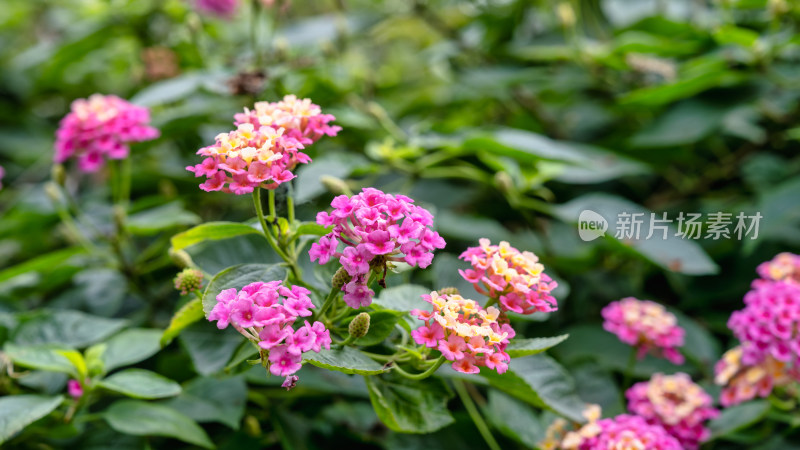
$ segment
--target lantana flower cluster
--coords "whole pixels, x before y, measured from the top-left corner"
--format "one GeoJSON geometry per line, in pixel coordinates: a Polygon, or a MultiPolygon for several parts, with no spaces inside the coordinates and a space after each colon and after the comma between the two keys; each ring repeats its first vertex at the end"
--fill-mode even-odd
{"type": "Polygon", "coordinates": [[[473,285],[477,292],[498,300],[501,307],[506,310],[522,314],[531,314],[537,312],[549,312],[557,309],[557,301],[550,293],[558,284],[543,272],[544,268],[535,254],[527,251],[521,252],[504,241],[497,245],[492,245],[488,239],[479,239],[479,247],[470,247],[458,257],[469,262],[473,268],[459,271],[462,277],[473,285]]]}
{"type": "Polygon", "coordinates": [[[216,296],[217,302],[208,316],[209,321],[216,321],[218,329],[224,329],[230,324],[243,335],[268,353],[269,370],[273,375],[286,377],[283,387],[291,387],[298,380],[293,374],[301,368],[302,354],[309,351],[319,352],[323,348],[329,349],[331,342],[329,330],[320,322],[309,323],[306,319],[298,328],[294,329],[293,325],[299,318],[311,316],[314,306],[308,295],[310,291],[298,286],[285,287],[278,281],[250,283],[238,291],[234,288],[224,290],[216,296]]]}
{"type": "Polygon", "coordinates": [[[800,256],[786,251],[775,256],[772,260],[761,263],[755,270],[763,280],[782,281],[786,281],[800,283],[800,256]]]}
{"type": "Polygon", "coordinates": [[[129,154],[129,143],[150,140],[159,136],[159,131],[148,125],[150,120],[149,109],[134,105],[116,96],[95,94],[88,98],[75,100],[71,106],[71,112],[62,119],[56,134],[54,161],[61,164],[71,158],[77,158],[79,169],[85,172],[95,172],[105,164],[105,159],[126,159],[129,154]]]}
{"type": "Polygon", "coordinates": [[[800,365],[800,314],[800,284],[788,281],[770,281],[753,284],[753,289],[744,296],[745,309],[733,312],[727,325],[742,344],[742,362],[747,365],[758,365],[768,357],[772,357],[779,361],[795,366],[800,365]]]}
{"type": "Polygon", "coordinates": [[[639,300],[631,296],[611,303],[604,308],[601,313],[604,319],[603,325],[604,329],[617,335],[621,341],[638,349],[637,357],[642,358],[649,352],[657,356],[661,356],[675,364],[680,364],[684,363],[684,358],[676,348],[683,346],[685,332],[677,323],[676,317],[665,309],[663,305],[647,300],[639,300]]]}
{"type": "Polygon", "coordinates": [[[413,331],[412,336],[418,344],[438,349],[447,360],[452,362],[452,369],[464,373],[478,373],[481,367],[487,367],[501,374],[507,370],[510,357],[505,351],[510,339],[516,335],[510,324],[497,322],[501,311],[491,306],[485,309],[474,300],[465,299],[459,295],[440,295],[435,291],[422,296],[423,300],[434,306],[432,311],[413,309],[411,313],[426,324],[413,331]]]}
{"type": "Polygon", "coordinates": [[[364,188],[361,192],[351,197],[341,195],[334,198],[331,205],[334,209],[331,213],[321,212],[317,214],[316,222],[324,227],[334,226],[333,230],[311,246],[309,253],[311,260],[323,264],[336,257],[352,279],[341,288],[345,291],[343,299],[352,309],[370,305],[374,294],[368,285],[370,269],[386,271],[387,263],[403,261],[411,266],[428,267],[432,262],[434,250],[445,248],[445,241],[438,233],[432,230],[433,216],[424,208],[414,205],[412,199],[402,195],[392,195],[373,188],[364,188]],[[338,252],[340,243],[344,245],[343,250],[338,252]]]}
{"type": "MultiPolygon", "coordinates": [[[[661,426],[648,423],[644,418],[632,415],[623,414],[612,418],[602,419],[593,424],[593,431],[597,433],[589,437],[581,436],[579,442],[574,443],[569,442],[561,447],[565,449],[590,450],[604,449],[669,450],[682,450],[683,448],[677,439],[671,435],[661,426]]],[[[582,433],[586,435],[593,433],[582,433]]]]}
{"type": "Polygon", "coordinates": [[[228,19],[232,17],[237,11],[239,4],[239,0],[194,0],[197,10],[204,13],[228,19]]]}
{"type": "Polygon", "coordinates": [[[285,130],[285,135],[292,138],[305,145],[312,144],[324,135],[335,136],[342,128],[329,123],[336,119],[332,114],[322,114],[320,106],[312,103],[310,99],[299,99],[294,95],[286,95],[280,102],[256,102],[253,110],[245,109],[244,113],[235,114],[235,126],[247,123],[252,124],[256,129],[265,126],[285,130]]]}
{"type": "Polygon", "coordinates": [[[750,365],[742,363],[742,347],[736,347],[727,351],[715,365],[715,384],[723,386],[719,402],[726,407],[733,406],[757,397],[763,398],[769,396],[775,387],[786,386],[800,381],[800,371],[768,355],[760,363],[750,365]]]}
{"type": "Polygon", "coordinates": [[[713,399],[685,373],[666,375],[658,373],[652,376],[649,381],[637,383],[626,392],[626,397],[628,401],[628,410],[632,413],[644,418],[648,423],[662,426],[666,431],[677,439],[684,449],[690,450],[697,449],[700,443],[707,439],[710,435],[710,430],[705,427],[705,422],[718,416],[720,412],[713,407],[713,399]]]}
{"type": "Polygon", "coordinates": [[[2,180],[5,175],[5,171],[3,167],[1,165],[0,167],[0,189],[2,189],[2,180]]]}
{"type": "Polygon", "coordinates": [[[251,193],[256,188],[276,189],[282,183],[292,180],[295,176],[292,171],[298,163],[307,163],[311,161],[309,156],[300,151],[304,146],[295,139],[284,135],[284,130],[267,127],[256,128],[251,124],[242,124],[235,130],[217,135],[215,144],[198,150],[197,154],[207,157],[199,164],[185,168],[197,177],[206,176],[207,180],[199,186],[204,191],[222,191],[239,195],[251,193]]]}

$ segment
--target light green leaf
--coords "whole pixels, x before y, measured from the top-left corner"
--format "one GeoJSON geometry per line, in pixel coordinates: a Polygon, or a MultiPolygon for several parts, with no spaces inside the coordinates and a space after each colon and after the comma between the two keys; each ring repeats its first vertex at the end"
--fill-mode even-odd
{"type": "Polygon", "coordinates": [[[495,371],[484,368],[481,369],[481,375],[487,379],[491,386],[536,406],[549,409],[575,422],[584,422],[582,411],[585,403],[578,397],[573,380],[565,369],[554,360],[542,354],[522,358],[512,359],[507,372],[501,375],[495,371]]]}
{"type": "Polygon", "coordinates": [[[0,444],[4,443],[27,426],[47,415],[58,407],[63,400],[63,396],[54,396],[54,397],[34,395],[17,395],[15,396],[6,396],[0,399],[0,444]]]}
{"type": "Polygon", "coordinates": [[[506,350],[510,357],[515,358],[533,355],[543,352],[566,340],[570,336],[567,334],[551,337],[520,339],[512,339],[506,350]]]}
{"type": "Polygon", "coordinates": [[[99,382],[99,386],[104,388],[133,398],[150,399],[154,399],[174,396],[181,393],[181,388],[179,384],[167,378],[153,372],[141,369],[128,369],[123,371],[115,373],[99,382]]]}
{"type": "Polygon", "coordinates": [[[114,336],[106,342],[107,347],[102,357],[105,367],[106,373],[116,368],[137,363],[146,359],[158,352],[161,348],[160,344],[161,330],[153,329],[128,329],[114,336]]]}
{"type": "Polygon", "coordinates": [[[420,381],[414,381],[396,377],[365,377],[366,382],[373,408],[383,423],[393,431],[404,433],[430,433],[442,428],[454,422],[447,408],[447,401],[453,395],[443,381],[437,378],[430,378],[420,381]]]}
{"type": "Polygon", "coordinates": [[[33,346],[19,346],[9,342],[3,348],[4,353],[16,364],[23,367],[48,371],[66,373],[77,377],[76,369],[73,364],[61,353],[70,350],[50,344],[33,346]]]}
{"type": "Polygon", "coordinates": [[[25,273],[51,270],[63,262],[78,254],[86,252],[82,247],[73,247],[60,250],[30,259],[24,262],[0,271],[0,283],[25,273]]]}
{"type": "Polygon", "coordinates": [[[163,230],[181,226],[193,225],[201,221],[200,217],[193,213],[185,210],[179,200],[152,208],[132,214],[127,218],[126,225],[127,230],[134,234],[141,235],[151,235],[163,230]]]}
{"type": "Polygon", "coordinates": [[[211,449],[216,448],[203,429],[196,424],[193,420],[169,407],[136,400],[118,400],[103,414],[104,418],[113,429],[122,433],[135,435],[172,437],[188,443],[211,449]]]}
{"type": "Polygon", "coordinates": [[[383,366],[352,347],[344,347],[340,349],[322,350],[318,353],[312,352],[307,352],[303,354],[303,358],[304,362],[308,362],[318,367],[342,372],[348,374],[372,375],[382,373],[388,371],[383,366]]]}
{"type": "Polygon", "coordinates": [[[77,351],[73,350],[57,350],[57,353],[69,360],[75,369],[79,379],[83,379],[88,375],[88,370],[85,359],[81,353],[77,351]]]}
{"type": "Polygon", "coordinates": [[[203,305],[201,298],[194,298],[179,309],[173,316],[168,327],[164,332],[160,340],[160,344],[162,347],[168,344],[186,327],[204,318],[203,305]]]}
{"type": "Polygon", "coordinates": [[[411,284],[404,284],[399,286],[391,287],[382,290],[378,296],[373,300],[373,304],[380,306],[382,308],[394,311],[406,312],[415,309],[425,309],[429,305],[421,299],[421,295],[427,295],[431,293],[431,290],[422,286],[411,284]]]}
{"type": "Polygon", "coordinates": [[[285,279],[288,273],[287,269],[283,266],[275,264],[243,264],[228,268],[220,272],[212,278],[207,287],[203,296],[203,308],[206,318],[216,303],[216,296],[222,291],[226,289],[233,288],[239,290],[244,286],[251,283],[261,281],[265,282],[277,280],[281,281],[285,279]]]}
{"type": "Polygon", "coordinates": [[[249,234],[260,234],[259,230],[249,225],[235,222],[207,222],[175,235],[171,239],[171,245],[173,250],[180,250],[207,240],[219,240],[249,234]]]}

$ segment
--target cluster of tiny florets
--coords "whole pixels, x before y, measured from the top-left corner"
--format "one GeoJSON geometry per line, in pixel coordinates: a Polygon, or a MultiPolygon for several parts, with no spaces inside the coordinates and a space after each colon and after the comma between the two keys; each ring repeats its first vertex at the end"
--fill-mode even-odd
{"type": "Polygon", "coordinates": [[[742,360],[742,347],[735,347],[725,353],[715,366],[715,383],[723,388],[720,397],[720,403],[726,407],[733,406],[757,397],[768,397],[775,387],[786,386],[800,381],[800,370],[776,359],[768,355],[764,360],[756,364],[744,364],[742,360]]]}
{"type": "Polygon", "coordinates": [[[426,323],[412,332],[413,339],[419,344],[438,349],[447,360],[452,362],[452,369],[465,373],[478,373],[482,365],[501,374],[507,370],[510,357],[505,351],[510,339],[516,335],[510,324],[498,322],[500,311],[496,308],[491,306],[485,309],[473,300],[465,299],[459,295],[440,295],[435,291],[421,297],[433,306],[433,311],[414,309],[410,313],[426,323]]]}
{"type": "Polygon", "coordinates": [[[248,284],[239,291],[234,288],[224,290],[216,296],[217,302],[208,316],[208,320],[217,322],[218,328],[223,329],[230,324],[243,335],[255,343],[262,349],[268,351],[269,369],[272,374],[287,377],[285,383],[292,386],[297,380],[289,378],[301,368],[302,354],[308,351],[318,352],[323,348],[330,348],[331,340],[329,332],[321,321],[310,324],[306,319],[301,327],[294,329],[293,325],[298,318],[310,316],[314,306],[307,294],[311,292],[299,286],[284,287],[279,280],[265,283],[259,282],[248,284]]]}
{"type": "Polygon", "coordinates": [[[248,123],[257,128],[264,126],[285,130],[285,135],[292,138],[305,145],[311,144],[325,135],[335,137],[342,127],[329,124],[336,119],[332,114],[322,114],[320,106],[312,103],[310,99],[299,99],[293,95],[286,95],[280,102],[256,102],[253,110],[245,109],[244,113],[238,113],[234,115],[236,125],[248,123]]]}
{"type": "Polygon", "coordinates": [[[317,214],[317,223],[326,227],[333,226],[333,230],[311,246],[309,253],[311,260],[324,264],[336,257],[351,278],[342,288],[345,292],[344,301],[354,309],[371,304],[374,293],[367,284],[370,270],[386,270],[387,264],[403,261],[412,266],[427,267],[432,263],[434,249],[444,249],[445,241],[438,233],[432,230],[433,216],[424,208],[414,205],[412,199],[402,195],[392,195],[373,188],[365,188],[362,192],[351,197],[341,195],[334,198],[331,204],[334,208],[332,212],[321,212],[317,214]],[[339,251],[340,243],[344,247],[339,251]]]}
{"type": "Polygon", "coordinates": [[[656,374],[648,381],[635,384],[626,393],[629,412],[642,417],[649,423],[662,426],[666,431],[680,441],[684,449],[690,450],[697,449],[700,443],[707,439],[710,435],[710,431],[705,425],[706,421],[719,416],[719,411],[713,408],[713,399],[685,373],[678,373],[673,375],[656,374]]]}
{"type": "Polygon", "coordinates": [[[630,297],[611,303],[604,308],[601,313],[604,319],[603,325],[604,329],[617,335],[622,342],[637,348],[639,359],[649,352],[662,357],[676,364],[683,364],[684,358],[676,349],[684,344],[684,330],[677,323],[676,317],[659,304],[648,300],[640,300],[630,297]]]}
{"type": "Polygon", "coordinates": [[[544,266],[539,263],[536,255],[527,251],[521,252],[504,241],[497,245],[492,245],[488,239],[479,239],[480,246],[469,248],[458,257],[469,262],[473,268],[459,271],[462,277],[473,285],[478,292],[498,301],[502,309],[522,314],[531,314],[537,312],[549,312],[557,309],[557,301],[550,293],[558,284],[543,272],[544,266]]]}
{"type": "Polygon", "coordinates": [[[150,118],[148,108],[134,105],[116,96],[95,94],[88,98],[75,100],[71,106],[71,112],[62,119],[56,134],[54,161],[61,164],[71,158],[77,159],[79,169],[85,172],[95,172],[105,164],[105,159],[126,159],[129,154],[129,143],[150,140],[159,136],[159,131],[149,125],[150,118]]]}
{"type": "Polygon", "coordinates": [[[800,256],[789,252],[777,254],[772,260],[761,263],[756,270],[759,275],[763,280],[780,281],[786,281],[800,283],[800,256]]]}
{"type": "Polygon", "coordinates": [[[196,269],[186,268],[177,275],[174,280],[174,285],[177,290],[180,291],[181,295],[186,295],[191,292],[199,290],[202,286],[203,279],[204,277],[202,272],[196,269]]]}

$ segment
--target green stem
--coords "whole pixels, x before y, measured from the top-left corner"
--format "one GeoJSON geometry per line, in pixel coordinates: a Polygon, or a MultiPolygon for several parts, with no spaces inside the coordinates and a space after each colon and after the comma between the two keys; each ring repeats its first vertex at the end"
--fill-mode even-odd
{"type": "MultiPolygon", "coordinates": [[[[294,269],[295,264],[281,248],[280,248],[272,235],[266,219],[263,213],[263,208],[261,202],[261,189],[258,188],[253,191],[253,199],[256,212],[262,228],[263,233],[269,244],[278,255],[294,269]]],[[[270,189],[270,195],[274,195],[270,189]]]]}
{"type": "Polygon", "coordinates": [[[119,201],[126,211],[130,200],[132,169],[131,157],[120,160],[120,167],[119,174],[120,178],[119,201]]]}
{"type": "Polygon", "coordinates": [[[340,290],[333,286],[325,300],[320,308],[317,313],[317,317],[320,321],[324,318],[327,311],[333,304],[340,290]]]}
{"type": "Polygon", "coordinates": [[[287,218],[290,225],[295,222],[295,213],[294,202],[291,190],[286,198],[287,206],[287,218]]]}
{"type": "Polygon", "coordinates": [[[413,374],[409,373],[404,370],[398,365],[394,365],[394,370],[401,375],[406,378],[414,380],[421,380],[427,378],[435,373],[438,369],[446,360],[442,354],[435,362],[432,366],[423,372],[418,374],[413,374]]]}
{"type": "Polygon", "coordinates": [[[58,215],[64,225],[70,234],[88,251],[92,254],[100,254],[99,249],[81,232],[76,223],[69,214],[67,210],[60,205],[56,205],[58,215]]]}
{"type": "Polygon", "coordinates": [[[493,436],[487,424],[480,414],[477,407],[467,391],[463,381],[456,379],[453,383],[456,391],[465,408],[478,429],[478,430],[491,450],[501,450],[501,448],[493,436]]]}
{"type": "Polygon", "coordinates": [[[633,377],[633,372],[637,359],[637,347],[632,347],[627,364],[625,369],[622,387],[624,392],[630,387],[631,381],[633,377]]]}

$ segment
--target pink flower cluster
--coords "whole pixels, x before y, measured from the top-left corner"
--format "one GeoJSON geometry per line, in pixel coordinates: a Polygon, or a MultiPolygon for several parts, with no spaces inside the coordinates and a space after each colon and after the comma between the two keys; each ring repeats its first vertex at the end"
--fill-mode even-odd
{"type": "Polygon", "coordinates": [[[742,347],[735,347],[724,354],[721,360],[715,364],[715,383],[723,387],[720,397],[721,404],[726,407],[732,406],[752,399],[757,396],[763,398],[769,396],[774,387],[785,386],[800,381],[800,370],[796,367],[789,367],[784,363],[768,355],[764,360],[757,364],[747,365],[742,363],[742,347]]]}
{"type": "Polygon", "coordinates": [[[72,157],[77,158],[80,170],[93,173],[105,164],[104,157],[111,159],[126,159],[129,153],[128,143],[150,140],[159,136],[159,131],[148,125],[150,118],[148,109],[134,105],[114,95],[105,96],[96,93],[87,99],[78,99],[71,104],[71,112],[62,119],[56,133],[55,152],[54,159],[56,163],[62,163],[72,157]]]}
{"type": "Polygon", "coordinates": [[[710,437],[710,430],[705,427],[705,422],[718,416],[720,412],[712,407],[713,399],[685,373],[678,373],[673,375],[656,374],[648,381],[635,384],[625,393],[628,400],[628,410],[633,414],[643,417],[648,423],[661,426],[679,441],[684,449],[691,450],[697,449],[700,443],[710,437]]]}
{"type": "Polygon", "coordinates": [[[683,364],[684,358],[676,348],[683,346],[685,332],[677,323],[676,317],[659,304],[648,300],[640,300],[629,297],[609,304],[601,311],[604,321],[603,325],[604,329],[617,335],[622,342],[637,348],[639,358],[643,358],[648,352],[663,357],[675,364],[683,364]]]}
{"type": "Polygon", "coordinates": [[[279,281],[257,282],[246,285],[239,292],[234,288],[224,290],[216,296],[217,302],[208,316],[208,320],[217,322],[217,328],[224,329],[230,324],[243,335],[269,353],[270,372],[275,375],[287,377],[284,384],[293,385],[297,380],[290,377],[301,368],[302,353],[309,351],[319,352],[323,347],[329,349],[331,342],[330,333],[320,321],[310,324],[307,320],[295,330],[292,325],[300,317],[307,317],[312,314],[310,309],[315,307],[308,296],[309,290],[298,286],[286,287],[279,281]]]}
{"type": "Polygon", "coordinates": [[[3,167],[1,165],[0,167],[0,189],[2,189],[2,180],[5,175],[5,171],[3,167]]]}
{"type": "Polygon", "coordinates": [[[727,324],[742,344],[742,362],[746,365],[757,365],[770,356],[779,361],[796,366],[800,365],[800,314],[800,284],[787,281],[761,281],[753,284],[753,289],[744,296],[745,309],[733,312],[727,324]]]}
{"type": "Polygon", "coordinates": [[[197,154],[207,157],[199,164],[185,168],[197,177],[206,176],[207,180],[199,186],[204,191],[221,191],[240,195],[250,193],[256,188],[276,189],[282,183],[292,180],[295,176],[292,171],[298,163],[307,163],[312,160],[300,150],[305,147],[295,139],[284,135],[284,130],[267,127],[256,129],[250,124],[241,124],[236,130],[218,135],[215,144],[198,150],[197,154]]]}
{"type": "Polygon", "coordinates": [[[479,293],[498,300],[503,309],[522,314],[531,314],[537,312],[548,312],[557,310],[557,301],[550,293],[558,284],[543,272],[544,266],[539,263],[536,255],[527,251],[521,252],[504,241],[497,245],[491,245],[488,239],[479,239],[480,246],[469,248],[458,257],[472,264],[472,269],[458,270],[462,277],[472,284],[479,293]]]}
{"type": "Polygon", "coordinates": [[[643,417],[623,414],[611,419],[602,419],[596,422],[591,436],[582,436],[576,445],[561,446],[566,449],[591,450],[605,449],[622,450],[682,450],[681,443],[660,426],[648,423],[643,417]]]}
{"type": "Polygon", "coordinates": [[[67,391],[70,396],[75,400],[80,399],[83,395],[84,391],[80,381],[74,379],[70,379],[67,384],[67,391]]]}
{"type": "Polygon", "coordinates": [[[353,309],[371,304],[374,293],[368,286],[368,276],[371,268],[385,270],[386,263],[404,261],[410,265],[425,268],[432,263],[434,249],[445,248],[445,241],[438,233],[432,230],[433,216],[424,208],[414,205],[412,199],[402,195],[392,195],[373,188],[364,188],[362,192],[351,197],[341,195],[334,198],[331,204],[334,209],[331,213],[321,212],[317,214],[316,223],[325,226],[334,226],[333,230],[311,246],[309,253],[312,261],[318,260],[321,265],[336,257],[352,279],[342,288],[345,292],[344,301],[353,309]],[[345,247],[341,252],[337,251],[340,242],[345,247]]]}
{"type": "Polygon", "coordinates": [[[239,5],[239,0],[196,0],[195,3],[197,9],[201,12],[227,19],[231,18],[236,12],[239,5]]]}
{"type": "Polygon", "coordinates": [[[783,280],[798,283],[800,283],[800,255],[785,252],[777,255],[771,260],[760,264],[756,269],[759,276],[765,280],[779,281],[783,280]]]}
{"type": "Polygon", "coordinates": [[[235,126],[250,122],[256,129],[265,126],[285,130],[285,135],[292,138],[305,145],[312,144],[324,135],[335,136],[342,128],[329,124],[336,118],[331,114],[322,114],[320,106],[312,103],[310,99],[299,99],[293,95],[286,95],[280,102],[256,102],[253,110],[245,109],[244,113],[235,114],[235,126]]]}
{"type": "Polygon", "coordinates": [[[458,295],[440,295],[435,291],[428,295],[422,295],[423,300],[433,305],[433,311],[412,310],[411,314],[424,321],[425,325],[413,331],[412,336],[418,344],[438,349],[447,360],[452,362],[452,369],[464,373],[478,373],[482,366],[495,370],[500,374],[506,372],[510,358],[505,351],[510,339],[516,335],[510,324],[497,322],[500,312],[496,307],[483,308],[473,300],[465,299],[458,295]]]}

